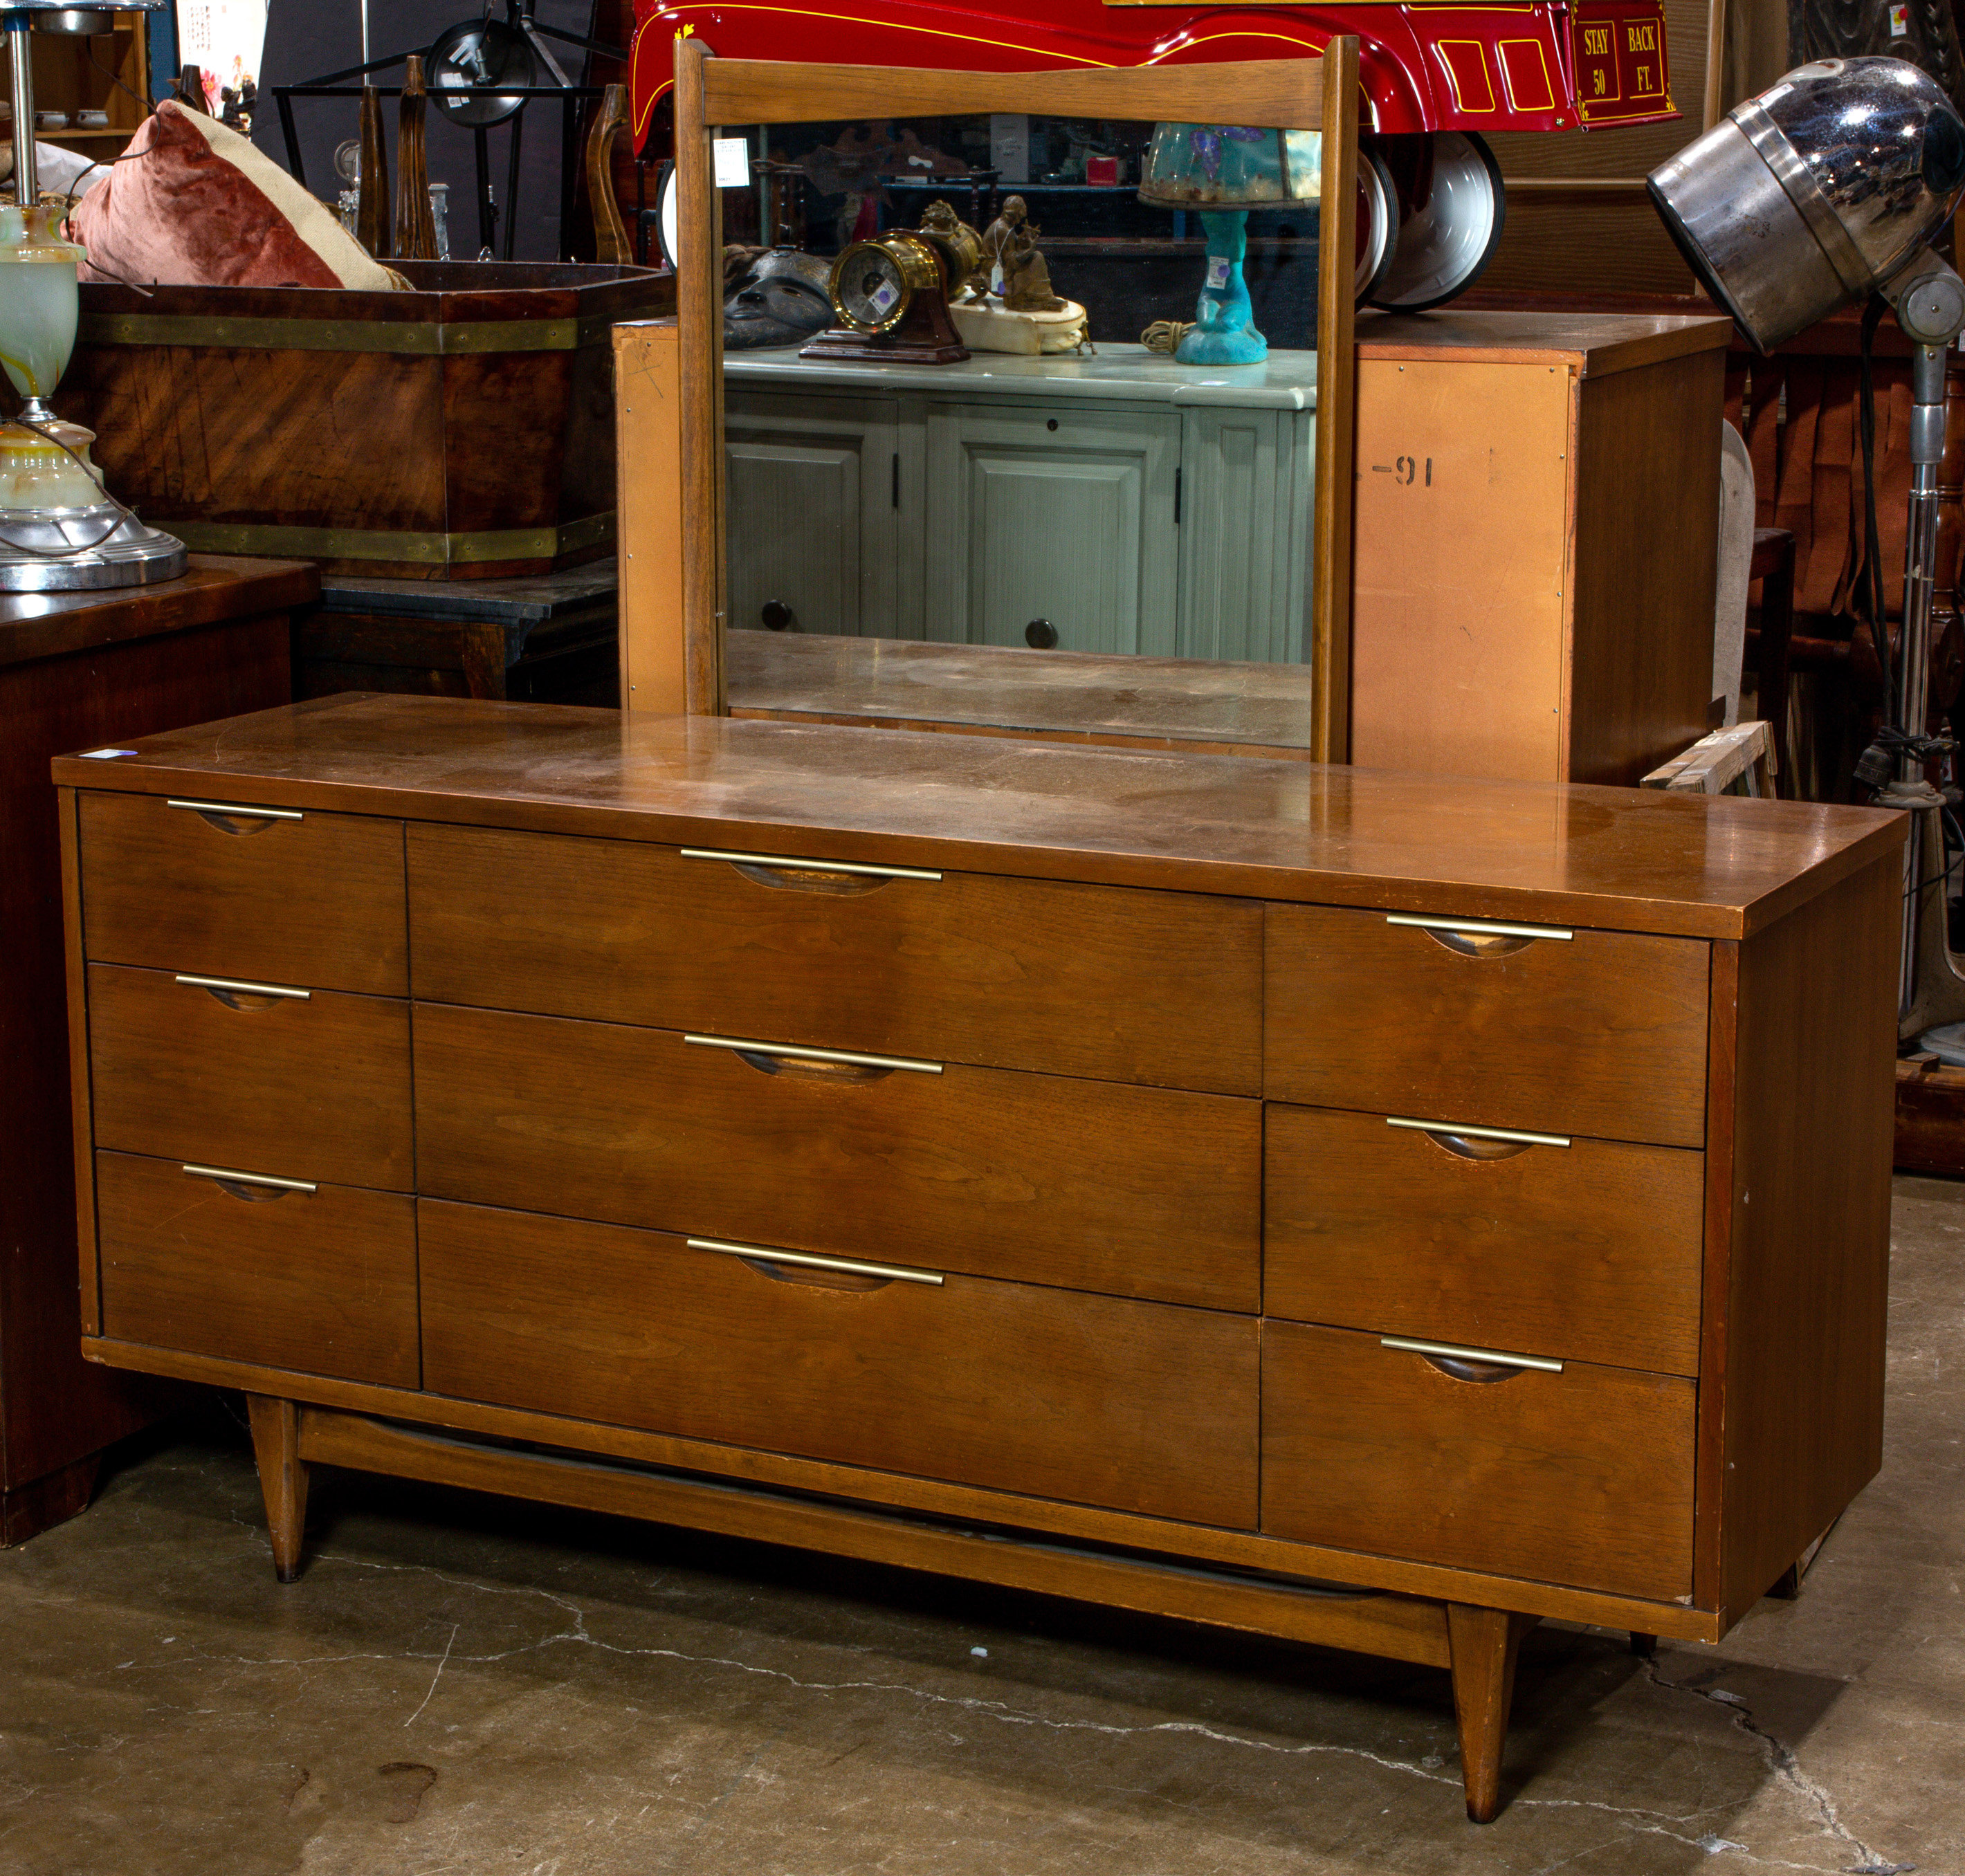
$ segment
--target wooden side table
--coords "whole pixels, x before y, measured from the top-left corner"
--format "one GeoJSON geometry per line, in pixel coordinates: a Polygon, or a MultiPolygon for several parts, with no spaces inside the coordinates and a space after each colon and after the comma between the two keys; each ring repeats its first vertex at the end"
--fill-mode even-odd
{"type": "Polygon", "coordinates": [[[293,630],[294,696],[300,700],[352,690],[613,706],[618,701],[618,575],[612,559],[542,576],[481,580],[416,580],[331,574],[323,576],[320,606],[296,616],[293,630]]]}
{"type": "Polygon", "coordinates": [[[111,593],[0,596],[0,939],[8,963],[0,980],[0,1544],[17,1544],[79,1511],[87,1502],[102,1448],[155,1418],[171,1400],[169,1391],[85,1364],[81,1358],[57,802],[48,766],[53,756],[285,703],[289,696],[288,612],[318,591],[315,570],[299,564],[194,556],[184,577],[156,587],[111,593]]]}

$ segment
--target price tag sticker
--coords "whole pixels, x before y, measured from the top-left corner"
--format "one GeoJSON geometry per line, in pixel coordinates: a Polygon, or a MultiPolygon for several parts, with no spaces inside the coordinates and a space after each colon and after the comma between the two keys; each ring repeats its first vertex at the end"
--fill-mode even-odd
{"type": "Polygon", "coordinates": [[[1232,263],[1227,258],[1219,256],[1210,256],[1208,259],[1206,281],[1206,289],[1212,291],[1224,291],[1228,287],[1232,263]]]}
{"type": "Polygon", "coordinates": [[[870,296],[870,303],[876,313],[883,318],[900,298],[899,289],[891,281],[883,280],[876,286],[870,296]]]}
{"type": "Polygon", "coordinates": [[[751,181],[748,142],[741,138],[716,138],[712,142],[714,185],[719,188],[747,188],[751,181]]]}

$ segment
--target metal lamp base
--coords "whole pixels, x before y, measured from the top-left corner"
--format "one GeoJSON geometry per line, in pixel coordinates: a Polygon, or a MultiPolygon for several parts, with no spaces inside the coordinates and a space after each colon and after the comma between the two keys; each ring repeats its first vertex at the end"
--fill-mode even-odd
{"type": "Polygon", "coordinates": [[[85,507],[34,509],[0,509],[0,593],[58,593],[104,589],[155,583],[175,579],[187,570],[187,551],[184,542],[128,517],[114,526],[121,510],[113,503],[85,507]]]}

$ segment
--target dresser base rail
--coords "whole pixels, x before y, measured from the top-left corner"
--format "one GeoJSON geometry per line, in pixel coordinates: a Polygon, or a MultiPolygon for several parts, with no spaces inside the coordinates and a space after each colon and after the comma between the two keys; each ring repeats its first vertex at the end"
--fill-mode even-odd
{"type": "Polygon", "coordinates": [[[1672,1641],[1717,1641],[1732,1625],[1735,1614],[1320,1546],[1251,1531],[1192,1524],[609,1425],[372,1383],[352,1381],[105,1337],[82,1338],[84,1358],[109,1366],[340,1410],[346,1414],[602,1458],[958,1524],[1034,1534],[1034,1540],[1082,1544],[1298,1582],[1339,1582],[1443,1603],[1458,1601],[1610,1630],[1648,1633],[1672,1641]]]}
{"type": "Polygon", "coordinates": [[[1469,1819],[1488,1823],[1500,1810],[1501,1763],[1519,1643],[1539,1618],[1484,1608],[1330,1585],[1288,1582],[959,1527],[578,1455],[478,1442],[343,1412],[254,1395],[248,1398],[277,1574],[286,1583],[299,1576],[308,1467],[318,1463],[489,1492],[835,1555],[1448,1670],[1451,1673],[1469,1819]]]}

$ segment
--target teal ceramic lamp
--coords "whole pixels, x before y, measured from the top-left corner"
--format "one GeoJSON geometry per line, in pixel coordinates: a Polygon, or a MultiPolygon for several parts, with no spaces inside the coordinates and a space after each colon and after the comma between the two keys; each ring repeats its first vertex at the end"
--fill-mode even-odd
{"type": "Polygon", "coordinates": [[[1138,194],[1147,205],[1200,213],[1207,242],[1207,272],[1194,326],[1182,339],[1174,356],[1182,364],[1222,365],[1259,363],[1267,357],[1268,343],[1253,323],[1253,308],[1242,270],[1246,249],[1246,215],[1250,210],[1316,204],[1320,198],[1321,138],[1317,132],[1192,124],[1163,124],[1156,126],[1138,194]]]}

